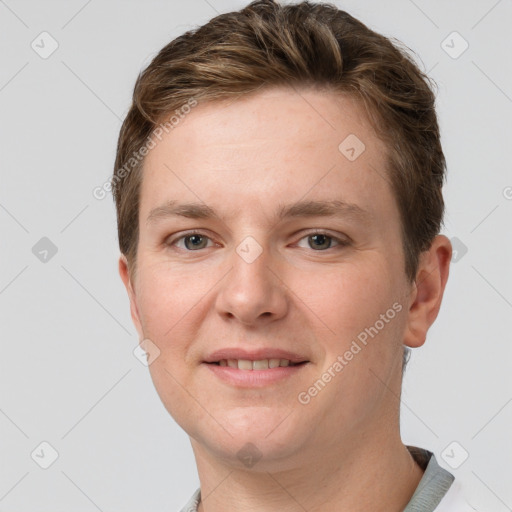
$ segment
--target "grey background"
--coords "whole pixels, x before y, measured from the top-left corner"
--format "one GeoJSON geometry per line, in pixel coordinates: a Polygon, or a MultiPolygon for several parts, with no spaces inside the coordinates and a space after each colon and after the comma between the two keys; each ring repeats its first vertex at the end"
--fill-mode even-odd
{"type": "MultiPolygon", "coordinates": [[[[1,176],[0,199],[0,311],[2,354],[0,361],[0,511],[178,511],[199,484],[188,438],[167,414],[154,389],[148,371],[133,354],[138,339],[130,320],[128,300],[116,270],[118,253],[112,196],[97,201],[91,192],[107,180],[112,171],[118,131],[126,113],[137,74],[166,43],[189,28],[202,24],[218,13],[241,8],[249,2],[221,0],[159,1],[56,1],[0,0],[0,168],[1,176]],[[45,30],[58,42],[58,49],[44,60],[30,45],[45,30]],[[47,470],[38,466],[51,455],[43,440],[60,454],[47,470]],[[42,237],[46,237],[58,248],[55,255],[42,237]]],[[[512,122],[511,0],[451,1],[396,0],[384,2],[347,0],[335,3],[376,30],[399,39],[419,54],[423,66],[439,84],[438,108],[449,176],[445,191],[447,211],[444,233],[457,238],[458,258],[453,262],[442,310],[423,347],[414,351],[405,377],[402,401],[403,442],[432,449],[440,463],[464,483],[467,500],[481,511],[512,511],[511,469],[512,465],[512,395],[510,322],[512,310],[512,212],[511,131],[512,122]],[[446,37],[456,30],[470,45],[457,59],[447,54],[461,51],[463,40],[446,37]],[[470,455],[456,470],[449,466],[462,457],[465,449],[470,455]]]]}

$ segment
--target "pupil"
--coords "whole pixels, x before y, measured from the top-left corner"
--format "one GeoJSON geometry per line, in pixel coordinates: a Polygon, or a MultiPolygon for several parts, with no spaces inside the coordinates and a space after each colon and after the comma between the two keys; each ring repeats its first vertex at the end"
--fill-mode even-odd
{"type": "Polygon", "coordinates": [[[187,237],[187,240],[192,242],[192,246],[196,248],[200,245],[202,237],[201,235],[191,235],[187,237]]]}
{"type": "Polygon", "coordinates": [[[328,247],[328,244],[329,246],[328,239],[330,238],[325,235],[321,234],[317,234],[310,237],[313,239],[316,246],[317,247],[324,245],[326,242],[328,247]],[[318,245],[317,243],[320,239],[320,243],[318,245]]]}

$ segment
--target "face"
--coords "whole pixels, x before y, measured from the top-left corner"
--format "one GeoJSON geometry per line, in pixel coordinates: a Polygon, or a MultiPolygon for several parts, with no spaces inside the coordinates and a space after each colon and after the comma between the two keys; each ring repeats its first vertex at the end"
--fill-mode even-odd
{"type": "Polygon", "coordinates": [[[341,443],[347,450],[368,435],[381,432],[398,406],[403,342],[413,346],[410,322],[416,290],[405,277],[399,213],[385,171],[386,149],[365,120],[361,106],[349,98],[324,91],[277,88],[230,102],[200,104],[146,156],[140,201],[137,272],[131,281],[124,258],[120,262],[121,274],[130,295],[132,316],[141,340],[148,339],[161,351],[149,367],[154,384],[165,407],[191,438],[194,449],[239,466],[249,442],[267,468],[285,467],[314,453],[328,453],[341,443]]]}

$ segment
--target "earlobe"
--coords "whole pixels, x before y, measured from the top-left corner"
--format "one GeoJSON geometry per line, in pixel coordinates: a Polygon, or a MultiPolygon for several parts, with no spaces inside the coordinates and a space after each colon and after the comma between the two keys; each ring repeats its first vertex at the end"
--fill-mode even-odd
{"type": "Polygon", "coordinates": [[[130,274],[128,261],[125,255],[121,253],[119,260],[119,265],[118,267],[120,276],[126,289],[130,303],[130,312],[133,323],[139,335],[140,340],[144,339],[143,331],[138,310],[136,296],[130,274]]]}
{"type": "Polygon", "coordinates": [[[411,287],[411,297],[406,328],[404,336],[404,345],[411,347],[418,347],[424,344],[428,330],[438,316],[449,272],[449,267],[452,254],[452,248],[450,240],[445,235],[437,235],[433,241],[429,250],[421,254],[420,262],[415,282],[411,287]]]}

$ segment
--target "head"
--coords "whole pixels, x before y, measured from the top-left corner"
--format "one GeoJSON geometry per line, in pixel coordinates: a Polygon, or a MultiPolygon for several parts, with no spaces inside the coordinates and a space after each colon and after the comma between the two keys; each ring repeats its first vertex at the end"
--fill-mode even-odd
{"type": "Polygon", "coordinates": [[[228,449],[252,441],[276,459],[291,458],[323,442],[312,435],[314,423],[322,421],[323,435],[346,424],[346,436],[362,435],[377,420],[399,410],[397,400],[408,348],[420,346],[437,315],[448,274],[451,246],[440,233],[444,208],[442,193],[445,168],[431,82],[418,68],[407,50],[332,5],[305,2],[288,6],[267,0],[253,2],[241,11],[219,15],[204,26],[180,36],[163,48],[137,79],[131,107],[121,128],[112,183],[117,210],[121,275],[129,293],[132,316],[141,340],[149,339],[161,353],[150,366],[153,381],[167,409],[197,443],[225,458],[228,449]],[[245,388],[225,383],[211,372],[212,350],[241,347],[291,350],[305,363],[277,389],[245,388]],[[292,411],[277,433],[268,436],[288,411],[292,411]],[[263,420],[254,426],[254,413],[263,420]]]}

